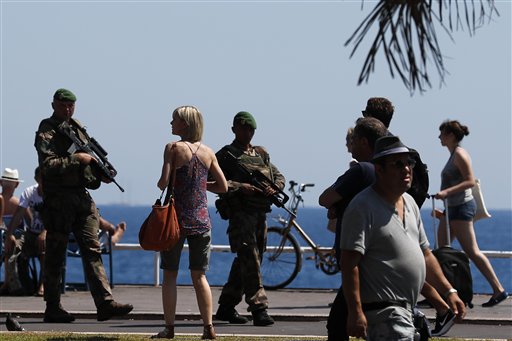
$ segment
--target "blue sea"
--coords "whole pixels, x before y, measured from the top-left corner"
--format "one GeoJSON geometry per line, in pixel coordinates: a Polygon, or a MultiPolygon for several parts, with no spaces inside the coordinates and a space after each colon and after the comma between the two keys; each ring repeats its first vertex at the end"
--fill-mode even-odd
{"type": "MultiPolygon", "coordinates": [[[[127,251],[115,250],[113,256],[114,284],[153,284],[154,253],[147,251],[127,251]]],[[[475,230],[480,250],[507,251],[512,250],[512,210],[490,210],[492,218],[480,220],[475,223],[475,230]]],[[[100,205],[101,216],[115,224],[122,220],[127,221],[127,230],[120,243],[138,243],[138,234],[140,225],[150,211],[150,206],[100,205]]],[[[309,208],[299,208],[297,220],[314,242],[322,246],[331,247],[335,235],[326,229],[327,222],[325,208],[309,208]]],[[[341,280],[340,274],[332,275],[327,275],[315,267],[313,259],[308,261],[305,253],[302,270],[288,288],[338,288],[341,280]]],[[[210,270],[206,274],[211,285],[223,285],[226,281],[233,257],[231,253],[211,252],[210,270]]],[[[512,293],[512,258],[490,258],[491,263],[498,277],[507,291],[512,293]]],[[[214,208],[209,208],[213,226],[212,233],[212,244],[219,245],[228,245],[226,233],[227,222],[221,219],[214,208]]],[[[67,283],[83,282],[82,266],[79,259],[68,257],[67,283]]],[[[492,293],[491,289],[487,282],[473,264],[471,264],[475,293],[492,293]]],[[[178,284],[191,284],[188,266],[188,252],[183,252],[178,280],[178,284]]],[[[433,221],[428,210],[422,210],[422,217],[429,240],[433,248],[434,241],[433,221]]],[[[278,226],[272,218],[281,215],[286,216],[286,212],[275,208],[268,216],[268,226],[278,226]]],[[[105,255],[104,260],[107,273],[109,273],[108,260],[105,255]]],[[[307,246],[303,239],[297,236],[302,246],[307,246]]],[[[459,245],[455,240],[454,247],[460,249],[459,245]]]]}

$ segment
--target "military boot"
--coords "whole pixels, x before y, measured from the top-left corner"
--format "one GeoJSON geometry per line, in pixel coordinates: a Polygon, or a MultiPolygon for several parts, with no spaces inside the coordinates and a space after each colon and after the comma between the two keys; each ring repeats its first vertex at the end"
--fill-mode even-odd
{"type": "Polygon", "coordinates": [[[249,321],[246,317],[239,315],[239,314],[234,307],[230,307],[222,305],[219,305],[218,309],[215,315],[217,320],[226,321],[233,324],[244,324],[248,322],[249,321]]]}
{"type": "Polygon", "coordinates": [[[253,325],[256,326],[266,326],[274,324],[274,322],[273,318],[269,316],[266,309],[261,309],[252,312],[253,320],[253,325]]]}
{"type": "Polygon", "coordinates": [[[49,323],[69,323],[74,321],[75,317],[74,316],[63,309],[60,303],[56,304],[47,304],[46,309],[44,315],[44,322],[49,323]]]}
{"type": "Polygon", "coordinates": [[[115,316],[122,316],[128,314],[134,307],[130,304],[121,304],[117,302],[113,301],[104,301],[97,309],[97,321],[105,321],[110,319],[115,316]]]}

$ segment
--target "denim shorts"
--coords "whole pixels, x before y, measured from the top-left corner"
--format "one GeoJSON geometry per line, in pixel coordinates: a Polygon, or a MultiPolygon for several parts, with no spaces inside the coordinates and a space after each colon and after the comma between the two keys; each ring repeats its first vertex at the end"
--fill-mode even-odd
{"type": "Polygon", "coordinates": [[[182,251],[185,239],[187,239],[189,250],[189,269],[194,270],[205,271],[209,269],[209,262],[211,247],[211,229],[209,231],[201,234],[182,236],[176,245],[171,249],[167,251],[163,251],[160,253],[161,257],[161,263],[160,268],[165,270],[178,271],[182,251]]]}
{"type": "Polygon", "coordinates": [[[476,204],[474,199],[473,199],[465,203],[455,206],[449,206],[448,212],[449,220],[472,221],[476,213],[476,204]]]}

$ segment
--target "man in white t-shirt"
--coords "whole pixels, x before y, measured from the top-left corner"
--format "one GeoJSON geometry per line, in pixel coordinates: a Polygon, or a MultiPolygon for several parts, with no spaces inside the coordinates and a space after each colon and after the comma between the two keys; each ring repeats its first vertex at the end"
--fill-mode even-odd
{"type": "MultiPolygon", "coordinates": [[[[40,168],[36,167],[34,179],[37,183],[25,189],[19,198],[19,203],[7,228],[5,244],[6,255],[11,255],[17,245],[26,257],[38,257],[40,261],[41,269],[44,269],[44,260],[46,232],[41,219],[41,215],[43,203],[40,168]],[[23,232],[21,236],[16,236],[16,227],[19,226],[23,219],[27,214],[30,218],[26,231],[23,232]]],[[[38,296],[42,296],[44,292],[42,279],[40,277],[37,293],[38,296]]]]}
{"type": "MultiPolygon", "coordinates": [[[[15,191],[23,180],[20,180],[18,171],[17,169],[5,168],[0,179],[0,184],[1,190],[0,194],[1,202],[0,213],[1,217],[0,222],[0,228],[3,232],[10,223],[13,217],[15,211],[19,203],[19,198],[15,195],[15,191]]],[[[8,276],[8,258],[9,254],[6,253],[5,247],[2,251],[2,257],[4,257],[4,274],[5,272],[4,282],[0,287],[0,296],[9,293],[8,276]]],[[[23,224],[21,224],[15,228],[23,229],[23,224]]],[[[1,244],[4,241],[0,241],[1,244]]]]}
{"type": "Polygon", "coordinates": [[[341,231],[341,265],[344,294],[347,302],[348,312],[347,331],[350,336],[366,338],[370,340],[414,340],[415,329],[412,316],[412,308],[426,279],[439,292],[444,294],[444,298],[458,319],[463,319],[465,312],[465,306],[458,296],[456,291],[444,276],[438,262],[430,250],[421,219],[419,209],[412,197],[406,193],[411,184],[414,160],[410,158],[409,149],[395,136],[386,136],[378,139],[375,144],[373,161],[375,168],[376,182],[356,195],[344,212],[341,231]]]}

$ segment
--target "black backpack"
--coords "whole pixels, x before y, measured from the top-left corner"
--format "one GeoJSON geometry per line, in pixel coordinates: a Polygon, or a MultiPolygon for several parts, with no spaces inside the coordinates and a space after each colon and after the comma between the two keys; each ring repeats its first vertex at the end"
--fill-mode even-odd
{"type": "Polygon", "coordinates": [[[420,209],[421,207],[428,196],[429,181],[428,172],[428,168],[426,164],[422,162],[421,158],[419,154],[415,149],[409,148],[411,153],[411,158],[415,160],[416,163],[413,169],[413,180],[410,189],[406,192],[411,195],[420,209]]]}
{"type": "Polygon", "coordinates": [[[472,308],[473,306],[472,302],[473,296],[473,286],[469,260],[466,254],[460,251],[447,246],[446,246],[433,250],[432,252],[437,259],[446,278],[457,291],[460,298],[468,307],[472,308]]]}

